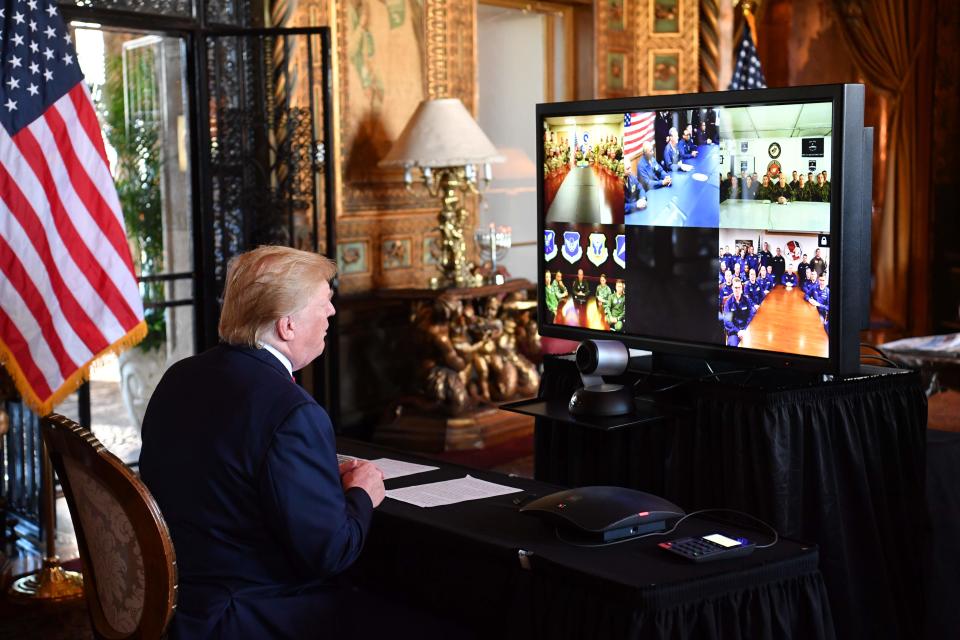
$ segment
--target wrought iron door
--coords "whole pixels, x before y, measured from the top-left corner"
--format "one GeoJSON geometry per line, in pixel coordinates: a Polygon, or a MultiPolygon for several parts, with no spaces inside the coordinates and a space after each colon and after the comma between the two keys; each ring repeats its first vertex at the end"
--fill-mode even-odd
{"type": "MultiPolygon", "coordinates": [[[[199,103],[208,109],[198,121],[210,125],[201,133],[201,173],[205,221],[208,225],[204,242],[205,292],[197,298],[206,306],[204,317],[217,319],[229,259],[262,244],[286,245],[330,255],[334,244],[333,154],[328,152],[328,141],[332,139],[330,36],[328,28],[245,30],[204,35],[200,59],[204,67],[204,82],[198,87],[199,103]]],[[[314,369],[311,390],[336,421],[338,414],[338,394],[331,368],[337,360],[337,330],[333,316],[322,364],[314,369]]],[[[216,321],[204,323],[207,347],[217,342],[216,321]]]]}

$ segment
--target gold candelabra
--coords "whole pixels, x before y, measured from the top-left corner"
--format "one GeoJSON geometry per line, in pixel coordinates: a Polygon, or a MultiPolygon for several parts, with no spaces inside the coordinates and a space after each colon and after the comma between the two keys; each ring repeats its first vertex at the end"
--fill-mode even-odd
{"type": "MultiPolygon", "coordinates": [[[[476,173],[472,165],[454,167],[441,167],[434,170],[429,167],[422,167],[422,181],[431,196],[441,198],[441,208],[438,215],[438,229],[441,235],[441,246],[440,269],[442,274],[438,282],[439,286],[467,287],[474,284],[473,264],[468,261],[464,228],[469,214],[463,203],[463,196],[469,194],[482,194],[477,184],[476,173]]],[[[413,187],[412,173],[408,169],[405,173],[405,181],[409,189],[413,187]]]]}

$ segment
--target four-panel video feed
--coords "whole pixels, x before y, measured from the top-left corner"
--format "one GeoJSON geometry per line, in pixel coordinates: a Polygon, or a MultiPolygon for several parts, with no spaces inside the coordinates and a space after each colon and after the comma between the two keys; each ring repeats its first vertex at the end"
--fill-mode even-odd
{"type": "Polygon", "coordinates": [[[543,123],[544,260],[546,281],[542,284],[549,322],[597,330],[821,357],[829,356],[829,310],[830,176],[832,105],[828,103],[704,108],[546,118],[543,123]]]}

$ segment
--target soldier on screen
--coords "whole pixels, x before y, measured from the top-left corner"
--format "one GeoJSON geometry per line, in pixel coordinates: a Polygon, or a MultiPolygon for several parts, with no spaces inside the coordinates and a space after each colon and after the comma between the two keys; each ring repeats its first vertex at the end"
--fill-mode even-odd
{"type": "Polygon", "coordinates": [[[578,269],[577,273],[577,277],[572,286],[573,297],[574,303],[580,306],[585,305],[590,293],[590,288],[589,283],[584,280],[584,274],[583,269],[578,269]]]}
{"type": "Polygon", "coordinates": [[[757,280],[757,273],[755,270],[751,269],[749,273],[749,281],[743,286],[744,294],[748,296],[754,305],[756,311],[763,300],[765,293],[763,285],[757,280]]]}
{"type": "Polygon", "coordinates": [[[821,256],[819,247],[815,252],[815,256],[810,262],[810,268],[817,272],[818,276],[823,274],[827,269],[827,263],[821,256]]]}
{"type": "Polygon", "coordinates": [[[555,318],[559,300],[558,299],[556,286],[552,280],[552,276],[550,270],[545,270],[544,295],[545,304],[549,312],[549,318],[551,321],[555,318]]]}
{"type": "Polygon", "coordinates": [[[623,184],[625,204],[625,213],[629,214],[639,210],[645,209],[647,205],[646,192],[641,182],[634,173],[632,160],[625,163],[624,168],[623,184]]]}
{"type": "Polygon", "coordinates": [[[825,330],[829,336],[829,287],[827,284],[827,278],[825,274],[821,274],[818,278],[818,285],[813,291],[808,301],[817,308],[819,314],[825,330]]]}
{"type": "Polygon", "coordinates": [[[723,321],[726,338],[726,345],[738,348],[744,337],[744,333],[754,315],[754,306],[748,298],[743,294],[743,285],[739,279],[735,279],[732,284],[733,294],[727,298],[723,308],[723,321]]]}
{"type": "Polygon", "coordinates": [[[798,278],[800,282],[805,284],[807,281],[807,272],[810,267],[807,254],[803,253],[801,262],[797,265],[797,272],[798,278]]]}
{"type": "Polygon", "coordinates": [[[770,265],[772,258],[772,254],[770,251],[768,242],[763,242],[763,249],[759,252],[760,264],[762,267],[766,267],[770,265]]]}
{"type": "Polygon", "coordinates": [[[777,247],[775,256],[772,258],[771,263],[773,274],[778,284],[786,270],[786,265],[784,257],[782,255],[780,247],[777,247]]]}
{"type": "Polygon", "coordinates": [[[599,285],[598,285],[595,293],[596,303],[600,312],[604,313],[609,300],[613,292],[607,283],[606,275],[601,273],[599,280],[599,285]]]}
{"type": "Polygon", "coordinates": [[[788,289],[792,289],[794,287],[798,284],[796,273],[790,267],[782,278],[782,282],[788,289]]]}
{"type": "Polygon", "coordinates": [[[625,285],[622,279],[617,279],[615,283],[615,290],[608,300],[605,315],[606,320],[611,330],[617,332],[622,331],[625,317],[625,285]]]}

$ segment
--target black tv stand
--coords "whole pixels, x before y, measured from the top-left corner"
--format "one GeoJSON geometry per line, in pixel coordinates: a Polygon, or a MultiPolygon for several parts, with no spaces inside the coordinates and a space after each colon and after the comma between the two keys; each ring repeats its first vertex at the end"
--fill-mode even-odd
{"type": "Polygon", "coordinates": [[[704,380],[702,360],[691,378],[655,367],[653,372],[628,373],[641,389],[638,416],[594,421],[571,417],[564,405],[581,382],[574,362],[569,358],[547,357],[538,398],[519,408],[535,416],[535,479],[565,486],[614,485],[633,488],[664,497],[689,512],[712,507],[738,508],[770,523],[784,536],[817,543],[839,637],[908,637],[898,633],[923,615],[923,601],[915,585],[922,583],[920,553],[926,515],[924,504],[926,399],[918,372],[863,365],[858,375],[828,377],[800,372],[764,370],[745,380],[735,373],[704,380]],[[678,384],[671,390],[652,393],[670,384],[678,384]]]}

